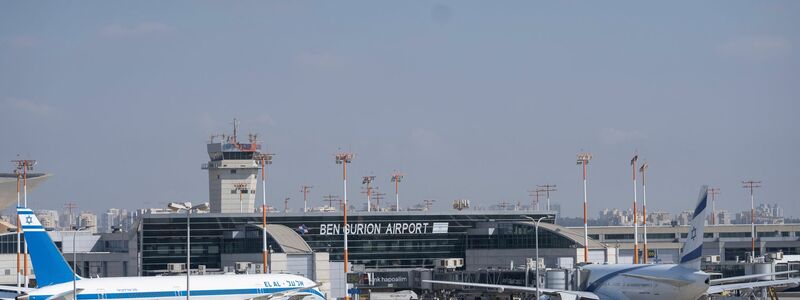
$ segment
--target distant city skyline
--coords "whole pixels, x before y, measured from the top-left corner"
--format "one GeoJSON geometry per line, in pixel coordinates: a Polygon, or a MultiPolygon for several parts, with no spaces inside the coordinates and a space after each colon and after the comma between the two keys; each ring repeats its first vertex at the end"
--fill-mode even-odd
{"type": "Polygon", "coordinates": [[[376,175],[373,185],[392,199],[391,173],[397,170],[406,174],[400,186],[400,206],[407,207],[435,198],[434,210],[447,210],[454,199],[467,199],[479,206],[530,201],[527,191],[545,183],[559,186],[550,198],[570,217],[582,214],[581,169],[574,164],[577,152],[588,151],[594,155],[588,167],[588,211],[629,207],[633,198],[629,162],[634,153],[649,164],[647,183],[648,211],[680,211],[692,207],[701,184],[721,188],[716,205],[737,212],[750,208],[749,192],[741,187],[741,180],[761,180],[763,186],[755,191],[756,203],[778,203],[788,216],[797,216],[800,208],[795,189],[800,161],[792,159],[800,145],[797,98],[800,73],[800,3],[790,1],[674,3],[562,3],[400,2],[388,3],[266,2],[248,3],[196,2],[40,2],[14,1],[0,3],[0,129],[0,172],[10,172],[16,155],[39,160],[36,170],[54,175],[29,197],[30,207],[56,209],[71,201],[83,209],[161,207],[176,201],[206,202],[209,198],[207,172],[199,167],[208,160],[205,147],[209,134],[230,133],[232,118],[239,118],[243,133],[258,133],[269,152],[276,153],[267,181],[268,203],[281,209],[287,196],[294,211],[303,206],[301,185],[313,185],[308,203],[322,206],[324,194],[342,195],[341,170],[333,160],[339,148],[357,153],[349,167],[348,201],[360,205],[366,201],[360,190],[360,176],[376,175]]]}

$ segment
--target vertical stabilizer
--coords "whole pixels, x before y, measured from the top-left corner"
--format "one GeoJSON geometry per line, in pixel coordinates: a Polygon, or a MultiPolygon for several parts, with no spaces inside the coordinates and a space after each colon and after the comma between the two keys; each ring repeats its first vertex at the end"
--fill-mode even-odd
{"type": "Polygon", "coordinates": [[[697,205],[696,205],[691,222],[691,226],[689,230],[688,235],[683,245],[680,261],[680,266],[690,269],[699,270],[701,261],[704,232],[705,219],[707,208],[707,186],[703,186],[701,189],[697,205]]]}
{"type": "Polygon", "coordinates": [[[26,243],[27,243],[33,265],[38,287],[43,287],[72,281],[75,274],[69,266],[31,209],[18,207],[17,210],[18,215],[26,243]]]}

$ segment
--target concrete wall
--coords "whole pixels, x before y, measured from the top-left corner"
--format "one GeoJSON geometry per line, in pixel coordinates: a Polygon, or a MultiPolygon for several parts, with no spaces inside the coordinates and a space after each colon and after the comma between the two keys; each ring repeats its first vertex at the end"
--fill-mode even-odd
{"type": "MultiPolygon", "coordinates": [[[[16,272],[17,274],[17,268],[16,253],[12,254],[0,254],[0,284],[5,285],[16,285],[17,279],[16,272]]],[[[34,278],[32,265],[28,257],[28,272],[31,278],[34,278]]],[[[21,259],[19,263],[24,264],[21,259]]]]}

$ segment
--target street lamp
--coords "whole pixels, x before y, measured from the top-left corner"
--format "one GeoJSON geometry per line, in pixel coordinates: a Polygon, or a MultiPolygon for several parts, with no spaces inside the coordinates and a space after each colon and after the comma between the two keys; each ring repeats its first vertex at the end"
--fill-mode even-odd
{"type": "MultiPolygon", "coordinates": [[[[532,218],[527,216],[523,216],[529,219],[534,222],[535,228],[535,252],[536,258],[535,262],[536,268],[535,276],[536,284],[536,299],[539,299],[540,295],[539,284],[539,267],[538,263],[539,257],[539,248],[538,233],[539,223],[544,219],[548,217],[544,216],[539,218],[535,220],[532,218]]],[[[526,268],[526,273],[528,272],[526,268]]]]}
{"type": "Polygon", "coordinates": [[[592,154],[587,152],[582,152],[577,155],[577,164],[582,165],[583,173],[583,189],[584,193],[583,206],[584,235],[584,262],[588,262],[588,236],[587,213],[587,166],[592,157],[592,154]]]}
{"type": "Polygon", "coordinates": [[[76,237],[78,231],[86,230],[94,226],[91,225],[87,226],[78,226],[80,223],[80,218],[77,218],[76,225],[72,227],[73,231],[72,247],[73,257],[73,291],[72,295],[73,295],[72,299],[77,299],[77,292],[76,283],[78,275],[77,274],[77,270],[76,263],[77,265],[76,237]]]}
{"type": "Polygon", "coordinates": [[[182,210],[186,210],[187,236],[187,241],[186,254],[187,252],[186,263],[187,270],[186,275],[186,299],[188,300],[190,297],[190,250],[190,215],[192,211],[209,211],[209,203],[204,203],[194,206],[193,207],[191,202],[179,203],[173,203],[175,202],[167,204],[169,209],[176,213],[182,210]]]}

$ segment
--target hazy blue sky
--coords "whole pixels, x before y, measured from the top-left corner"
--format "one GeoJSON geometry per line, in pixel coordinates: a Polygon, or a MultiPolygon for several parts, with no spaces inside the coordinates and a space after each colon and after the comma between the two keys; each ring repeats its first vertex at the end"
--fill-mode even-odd
{"type": "Polygon", "coordinates": [[[800,215],[796,190],[798,175],[800,68],[800,1],[577,2],[561,1],[478,2],[376,1],[351,2],[261,1],[220,2],[216,1],[1,1],[0,14],[0,158],[11,161],[18,153],[41,161],[38,168],[56,175],[29,198],[34,208],[56,208],[73,201],[82,209],[160,207],[170,201],[207,201],[207,175],[199,166],[208,159],[204,146],[209,134],[229,132],[232,118],[240,118],[243,132],[260,133],[277,157],[269,172],[268,195],[274,205],[291,196],[294,208],[302,206],[301,184],[315,185],[310,196],[318,206],[324,194],[341,194],[340,169],[332,157],[339,147],[358,153],[351,169],[350,201],[364,202],[358,177],[372,173],[383,192],[393,193],[388,176],[396,168],[408,174],[401,186],[401,202],[408,205],[435,198],[441,210],[460,197],[486,207],[500,201],[529,201],[527,190],[538,184],[558,184],[552,200],[563,205],[566,215],[578,215],[582,198],[580,172],[574,157],[582,148],[591,152],[589,195],[591,214],[604,207],[629,207],[632,199],[629,159],[636,150],[648,163],[648,210],[678,211],[691,208],[702,183],[722,188],[718,206],[738,211],[750,207],[741,179],[764,180],[757,201],[782,204],[789,215],[800,215]]]}

